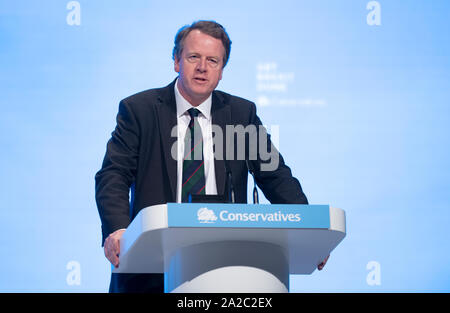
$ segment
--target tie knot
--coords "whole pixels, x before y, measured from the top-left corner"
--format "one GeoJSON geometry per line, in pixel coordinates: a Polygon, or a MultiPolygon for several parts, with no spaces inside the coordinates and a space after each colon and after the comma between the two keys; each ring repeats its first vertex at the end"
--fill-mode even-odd
{"type": "Polygon", "coordinates": [[[198,116],[200,112],[199,110],[195,108],[192,108],[188,110],[188,112],[190,116],[192,119],[198,116]]]}

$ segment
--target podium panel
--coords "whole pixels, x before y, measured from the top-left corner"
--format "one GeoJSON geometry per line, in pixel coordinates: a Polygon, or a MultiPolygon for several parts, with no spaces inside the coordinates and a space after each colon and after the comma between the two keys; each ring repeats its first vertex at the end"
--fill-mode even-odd
{"type": "Polygon", "coordinates": [[[289,288],[289,280],[288,263],[286,253],[280,246],[261,242],[233,241],[226,241],[222,242],[208,242],[185,247],[180,249],[171,257],[168,265],[165,269],[165,291],[178,292],[213,292],[217,293],[226,292],[260,292],[274,293],[287,292],[289,288]]]}

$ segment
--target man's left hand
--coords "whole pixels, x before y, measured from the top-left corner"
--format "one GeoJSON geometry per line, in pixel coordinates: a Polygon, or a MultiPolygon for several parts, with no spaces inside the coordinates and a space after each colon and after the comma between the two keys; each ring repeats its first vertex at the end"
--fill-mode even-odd
{"type": "Polygon", "coordinates": [[[330,255],[328,255],[317,267],[317,268],[320,272],[324,267],[327,262],[328,259],[330,255]]]}

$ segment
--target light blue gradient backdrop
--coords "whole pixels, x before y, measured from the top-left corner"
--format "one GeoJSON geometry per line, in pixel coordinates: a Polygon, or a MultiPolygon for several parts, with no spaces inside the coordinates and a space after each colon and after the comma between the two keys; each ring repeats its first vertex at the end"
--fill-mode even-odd
{"type": "Polygon", "coordinates": [[[0,2],[0,174],[0,291],[48,292],[105,292],[108,288],[110,268],[101,248],[100,223],[94,199],[94,175],[100,167],[106,144],[114,127],[119,101],[126,96],[149,88],[165,86],[175,78],[171,56],[174,36],[179,27],[199,19],[213,19],[225,26],[233,42],[230,60],[218,89],[258,102],[259,97],[293,100],[294,106],[271,103],[259,106],[258,112],[265,125],[279,125],[279,148],[312,204],[327,204],[344,209],[347,214],[347,236],[332,254],[324,270],[308,276],[291,276],[291,292],[312,292],[450,291],[450,256],[448,227],[450,223],[450,90],[450,1],[381,0],[381,26],[369,26],[366,21],[368,1],[227,1],[220,4],[209,1],[81,1],[81,26],[69,26],[66,21],[68,1],[21,1],[0,2]],[[291,75],[284,92],[258,90],[257,69],[260,64],[276,64],[277,72],[291,75]],[[381,285],[369,286],[366,281],[369,261],[377,261],[381,267],[381,285]],[[70,260],[81,265],[81,285],[68,285],[66,280],[70,260]]]}

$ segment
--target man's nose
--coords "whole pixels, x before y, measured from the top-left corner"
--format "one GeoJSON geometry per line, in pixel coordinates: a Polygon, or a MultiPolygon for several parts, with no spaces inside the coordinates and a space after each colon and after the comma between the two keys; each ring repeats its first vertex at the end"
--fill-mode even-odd
{"type": "Polygon", "coordinates": [[[205,72],[207,69],[207,62],[206,58],[200,58],[200,59],[197,64],[197,71],[201,72],[205,72]]]}

